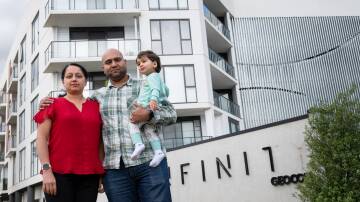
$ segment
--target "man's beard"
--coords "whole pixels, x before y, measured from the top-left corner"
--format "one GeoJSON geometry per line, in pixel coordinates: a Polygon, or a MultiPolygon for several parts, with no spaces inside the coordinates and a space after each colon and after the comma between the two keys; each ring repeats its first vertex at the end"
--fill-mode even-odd
{"type": "Polygon", "coordinates": [[[117,73],[109,73],[108,75],[108,79],[109,77],[112,81],[116,81],[117,82],[122,80],[127,75],[127,71],[125,70],[121,70],[117,73]]]}

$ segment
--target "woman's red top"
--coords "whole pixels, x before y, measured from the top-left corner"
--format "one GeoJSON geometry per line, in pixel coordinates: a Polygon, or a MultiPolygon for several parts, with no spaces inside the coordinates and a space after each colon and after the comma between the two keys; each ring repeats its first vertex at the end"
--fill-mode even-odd
{"type": "Polygon", "coordinates": [[[101,129],[102,125],[101,116],[99,110],[99,104],[95,101],[88,99],[83,103],[81,111],[71,102],[64,98],[55,98],[53,104],[37,113],[33,118],[37,123],[41,123],[48,117],[52,122],[48,145],[50,162],[53,172],[64,174],[103,174],[104,170],[101,162],[99,158],[99,146],[101,135],[101,129]]]}

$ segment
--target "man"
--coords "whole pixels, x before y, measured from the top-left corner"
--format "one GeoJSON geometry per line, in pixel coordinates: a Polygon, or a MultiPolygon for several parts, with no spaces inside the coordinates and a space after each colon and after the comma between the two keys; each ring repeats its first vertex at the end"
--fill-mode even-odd
{"type": "Polygon", "coordinates": [[[131,160],[131,155],[134,149],[129,132],[128,127],[129,121],[134,123],[145,122],[150,120],[159,124],[170,124],[176,122],[176,112],[170,103],[153,112],[138,106],[129,117],[129,113],[128,108],[138,96],[140,89],[141,81],[131,78],[127,73],[127,63],[120,51],[113,49],[109,49],[102,55],[102,65],[104,73],[110,80],[107,86],[95,91],[93,96],[100,104],[100,111],[103,121],[102,136],[105,150],[104,163],[103,163],[106,173],[103,179],[104,187],[107,196],[110,202],[131,202],[139,201],[146,202],[152,202],[156,201],[163,202],[167,202],[171,201],[168,167],[166,158],[156,167],[150,167],[149,163],[152,159],[153,154],[149,142],[144,139],[145,150],[137,160],[131,160]]]}

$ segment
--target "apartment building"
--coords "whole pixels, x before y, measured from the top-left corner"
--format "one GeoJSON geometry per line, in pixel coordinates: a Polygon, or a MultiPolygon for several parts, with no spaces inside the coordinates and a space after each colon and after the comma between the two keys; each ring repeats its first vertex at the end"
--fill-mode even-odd
{"type": "Polygon", "coordinates": [[[135,61],[137,53],[141,50],[151,49],[161,56],[163,68],[161,72],[164,80],[170,90],[170,101],[174,104],[179,117],[177,123],[166,128],[165,144],[171,148],[238,131],[241,127],[242,121],[240,114],[237,70],[234,66],[235,58],[230,23],[230,13],[221,1],[200,0],[40,0],[27,1],[26,11],[18,33],[9,54],[0,85],[0,110],[1,200],[6,201],[42,201],[40,166],[36,151],[36,126],[32,119],[38,107],[39,100],[47,95],[56,96],[62,88],[60,73],[65,64],[76,62],[86,67],[91,72],[86,91],[89,96],[93,90],[104,86],[106,79],[102,72],[100,58],[103,52],[109,48],[119,49],[128,61],[128,72],[134,77],[138,77],[135,61]]]}

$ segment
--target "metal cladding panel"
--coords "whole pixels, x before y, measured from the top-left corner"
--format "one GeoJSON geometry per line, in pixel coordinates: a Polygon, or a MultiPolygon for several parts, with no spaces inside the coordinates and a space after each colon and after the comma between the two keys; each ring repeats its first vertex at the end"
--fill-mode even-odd
{"type": "MultiPolygon", "coordinates": [[[[360,17],[291,17],[245,18],[233,18],[232,23],[236,56],[236,61],[239,73],[240,94],[246,128],[249,128],[305,114],[310,107],[323,101],[327,102],[333,99],[337,93],[348,89],[354,83],[360,86],[360,17]]],[[[355,95],[360,98],[359,89],[355,95]]]]}

